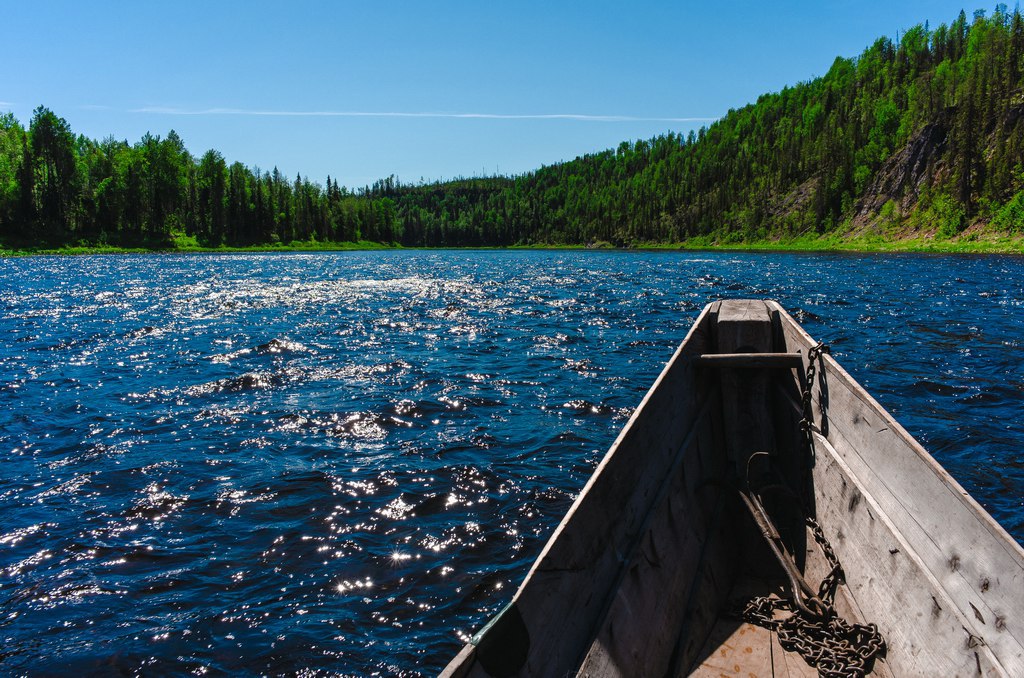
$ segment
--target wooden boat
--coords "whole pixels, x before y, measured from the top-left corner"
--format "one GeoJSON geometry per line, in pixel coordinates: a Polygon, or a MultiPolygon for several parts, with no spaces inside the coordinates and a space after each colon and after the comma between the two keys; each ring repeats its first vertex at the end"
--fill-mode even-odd
{"type": "Polygon", "coordinates": [[[565,676],[765,675],[1024,676],[1024,551],[902,427],[775,302],[736,299],[708,305],[597,468],[510,602],[448,665],[442,676],[565,676]],[[788,626],[807,626],[829,636],[829,625],[875,623],[880,639],[866,626],[845,637],[794,641],[788,626]]]}

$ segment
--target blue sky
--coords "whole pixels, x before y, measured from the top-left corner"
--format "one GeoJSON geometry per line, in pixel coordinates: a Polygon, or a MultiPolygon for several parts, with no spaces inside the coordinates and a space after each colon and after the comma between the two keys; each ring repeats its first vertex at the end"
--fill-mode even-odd
{"type": "Polygon", "coordinates": [[[97,139],[112,135],[134,143],[147,131],[162,136],[174,128],[194,155],[215,147],[231,162],[307,176],[321,183],[328,174],[350,188],[393,174],[406,182],[499,173],[513,174],[672,130],[686,132],[781,87],[824,74],[836,56],[855,56],[881,35],[893,36],[918,22],[949,23],[963,7],[970,17],[975,7],[944,1],[818,0],[814,2],[570,2],[280,2],[52,2],[9,1],[0,10],[0,111],[11,111],[26,125],[35,106],[45,105],[69,121],[74,131],[97,139]]]}

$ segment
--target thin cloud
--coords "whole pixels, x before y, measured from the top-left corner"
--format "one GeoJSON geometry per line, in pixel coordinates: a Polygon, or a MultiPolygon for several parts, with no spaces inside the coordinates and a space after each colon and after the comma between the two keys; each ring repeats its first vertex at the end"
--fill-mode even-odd
{"type": "Polygon", "coordinates": [[[0,101],[0,108],[12,108],[16,105],[14,103],[5,101],[0,101]]]}
{"type": "Polygon", "coordinates": [[[306,111],[260,110],[229,108],[188,109],[169,107],[143,107],[129,110],[130,113],[187,116],[251,116],[274,117],[325,117],[348,118],[417,118],[462,119],[523,120],[565,120],[595,122],[710,122],[718,119],[713,117],[649,117],[614,115],[598,115],[567,113],[555,114],[507,114],[460,112],[436,112],[306,111]]]}

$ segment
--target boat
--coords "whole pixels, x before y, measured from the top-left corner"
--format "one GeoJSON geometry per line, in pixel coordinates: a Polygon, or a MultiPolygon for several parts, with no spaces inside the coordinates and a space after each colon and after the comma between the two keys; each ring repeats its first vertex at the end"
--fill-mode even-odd
{"type": "Polygon", "coordinates": [[[448,663],[441,676],[862,676],[1024,676],[1024,550],[863,387],[775,301],[743,299],[709,303],[609,449],[508,604],[448,663]]]}

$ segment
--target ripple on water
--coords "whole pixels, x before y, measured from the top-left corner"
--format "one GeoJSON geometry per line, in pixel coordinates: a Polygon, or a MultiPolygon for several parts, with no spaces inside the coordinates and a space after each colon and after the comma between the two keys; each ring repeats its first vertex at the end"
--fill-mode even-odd
{"type": "Polygon", "coordinates": [[[0,321],[11,349],[0,356],[0,441],[5,449],[0,476],[0,601],[7,616],[3,665],[9,673],[432,674],[511,595],[550,534],[705,302],[735,296],[776,297],[862,381],[1019,540],[1024,534],[1024,467],[1015,453],[1024,441],[1019,345],[1024,329],[1023,261],[1013,258],[583,252],[383,252],[297,255],[77,257],[6,260],[0,291],[0,321]]]}

